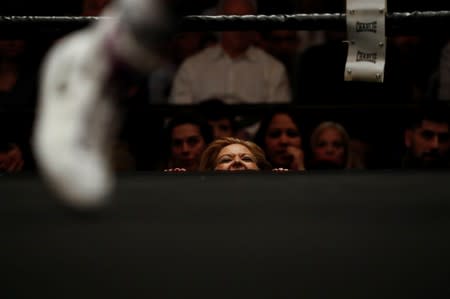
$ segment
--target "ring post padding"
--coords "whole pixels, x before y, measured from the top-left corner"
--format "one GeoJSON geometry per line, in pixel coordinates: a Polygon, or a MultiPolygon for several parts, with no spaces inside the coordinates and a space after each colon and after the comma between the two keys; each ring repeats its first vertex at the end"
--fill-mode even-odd
{"type": "Polygon", "coordinates": [[[360,81],[377,82],[382,83],[384,79],[384,72],[386,49],[385,18],[386,14],[386,0],[347,0],[347,8],[346,15],[348,42],[349,46],[344,78],[347,81],[360,81]]]}

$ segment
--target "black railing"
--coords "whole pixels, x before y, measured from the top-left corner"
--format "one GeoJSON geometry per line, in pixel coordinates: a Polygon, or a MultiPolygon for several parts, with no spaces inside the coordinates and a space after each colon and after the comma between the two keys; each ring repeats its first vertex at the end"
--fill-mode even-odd
{"type": "MultiPolygon", "coordinates": [[[[228,16],[213,16],[193,15],[184,17],[181,21],[179,28],[183,31],[210,31],[233,30],[263,30],[276,29],[305,30],[312,31],[316,30],[339,31],[346,31],[346,13],[324,13],[322,14],[264,15],[228,16]]],[[[59,35],[81,28],[92,22],[106,17],[57,16],[0,16],[0,31],[2,36],[27,36],[41,33],[59,35]]],[[[415,11],[413,12],[394,12],[386,14],[386,34],[390,36],[408,34],[422,34],[432,32],[438,32],[450,26],[450,11],[415,11]]]]}

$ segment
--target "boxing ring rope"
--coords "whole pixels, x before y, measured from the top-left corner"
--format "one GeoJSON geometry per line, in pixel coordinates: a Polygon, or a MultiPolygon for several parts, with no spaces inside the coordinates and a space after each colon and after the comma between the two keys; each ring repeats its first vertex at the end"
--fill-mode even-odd
{"type": "MultiPolygon", "coordinates": [[[[256,15],[234,16],[224,15],[214,16],[192,15],[184,17],[179,26],[180,30],[185,31],[212,31],[235,30],[272,30],[277,29],[300,30],[314,31],[318,30],[339,31],[346,31],[346,13],[331,13],[317,14],[313,14],[271,15],[256,15]]],[[[425,33],[435,31],[440,28],[446,28],[450,22],[450,11],[416,11],[412,12],[394,12],[386,14],[386,34],[391,36],[395,35],[425,33]]],[[[68,31],[77,29],[103,17],[65,16],[0,16],[0,28],[16,31],[32,32],[43,28],[52,31],[58,31],[57,28],[68,31]]]]}

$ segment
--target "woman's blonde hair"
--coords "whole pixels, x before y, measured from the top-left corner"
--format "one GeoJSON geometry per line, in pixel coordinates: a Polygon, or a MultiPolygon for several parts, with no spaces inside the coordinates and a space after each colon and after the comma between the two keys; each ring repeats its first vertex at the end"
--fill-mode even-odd
{"type": "Polygon", "coordinates": [[[239,144],[244,146],[253,154],[256,159],[256,163],[260,171],[261,170],[268,170],[272,168],[270,164],[266,159],[264,151],[257,145],[251,141],[247,141],[232,137],[225,137],[214,140],[204,151],[202,155],[200,160],[199,171],[210,171],[215,170],[218,156],[221,150],[225,147],[229,145],[235,144],[239,144]]]}
{"type": "Polygon", "coordinates": [[[313,131],[310,139],[310,143],[312,152],[317,145],[319,141],[320,136],[325,130],[329,129],[333,129],[337,131],[340,135],[342,139],[344,148],[345,155],[344,168],[351,168],[353,163],[352,164],[352,159],[350,149],[350,137],[346,129],[340,124],[336,122],[326,121],[319,124],[313,131]]]}

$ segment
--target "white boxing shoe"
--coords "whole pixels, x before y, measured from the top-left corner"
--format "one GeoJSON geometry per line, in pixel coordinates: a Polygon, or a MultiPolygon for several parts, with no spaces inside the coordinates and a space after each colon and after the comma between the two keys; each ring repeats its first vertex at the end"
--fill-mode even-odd
{"type": "Polygon", "coordinates": [[[96,35],[100,33],[97,28],[90,28],[73,34],[62,40],[51,50],[44,64],[41,76],[41,86],[39,103],[35,125],[33,142],[36,159],[39,167],[53,189],[59,193],[60,197],[72,205],[79,207],[91,207],[102,205],[113,188],[113,176],[108,164],[110,138],[113,133],[112,127],[115,111],[113,93],[107,85],[108,77],[111,70],[107,56],[102,53],[102,40],[96,35]]]}
{"type": "MultiPolygon", "coordinates": [[[[125,0],[109,8],[107,14],[114,17],[96,23],[88,28],[70,35],[60,41],[50,52],[45,61],[42,69],[39,101],[33,137],[33,147],[38,166],[50,185],[67,204],[79,208],[96,208],[106,203],[114,186],[114,177],[110,164],[110,151],[118,122],[116,107],[118,92],[115,79],[122,74],[116,74],[118,64],[139,71],[149,71],[160,62],[159,55],[150,48],[152,41],[142,42],[140,34],[132,31],[143,27],[138,22],[144,22],[143,26],[156,25],[166,20],[154,12],[146,18],[138,4],[144,4],[150,8],[155,9],[150,4],[163,3],[159,0],[125,0]]],[[[162,26],[161,31],[168,30],[162,26]]]]}

